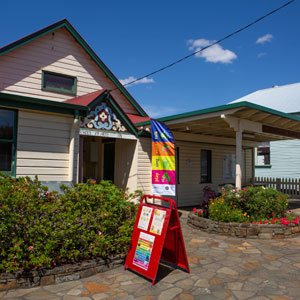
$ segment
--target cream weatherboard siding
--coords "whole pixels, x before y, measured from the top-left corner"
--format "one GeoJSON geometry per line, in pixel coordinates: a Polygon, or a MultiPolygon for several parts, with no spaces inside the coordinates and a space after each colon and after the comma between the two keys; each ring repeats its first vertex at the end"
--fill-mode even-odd
{"type": "Polygon", "coordinates": [[[116,139],[115,152],[115,184],[120,187],[124,189],[128,188],[131,193],[137,190],[137,159],[138,155],[137,150],[138,148],[136,140],[116,139]]]}
{"type": "MultiPolygon", "coordinates": [[[[52,33],[47,34],[8,53],[0,57],[0,92],[2,92],[57,101],[62,101],[73,98],[75,96],[41,90],[41,86],[42,70],[46,70],[77,77],[77,96],[81,96],[104,88],[111,89],[115,88],[112,82],[100,68],[81,47],[73,38],[66,29],[62,28],[52,33]]],[[[126,113],[137,113],[135,109],[122,93],[116,90],[112,94],[118,103],[126,113]]]]}
{"type": "Polygon", "coordinates": [[[145,194],[151,194],[151,157],[152,153],[151,146],[151,142],[152,142],[150,138],[140,138],[138,142],[138,156],[137,177],[137,186],[138,190],[142,190],[145,194]]]}
{"type": "MultiPolygon", "coordinates": [[[[222,171],[223,169],[223,154],[235,154],[235,146],[228,146],[211,144],[197,143],[193,142],[177,141],[175,146],[179,147],[179,173],[178,196],[178,205],[182,207],[185,206],[199,205],[201,203],[204,187],[208,186],[215,190],[219,188],[219,184],[231,183],[235,183],[235,178],[229,179],[223,179],[222,171]],[[210,150],[212,151],[212,183],[200,183],[201,150],[201,149],[210,150]]],[[[141,138],[139,142],[138,149],[138,189],[142,190],[146,193],[151,193],[151,138],[141,138]]],[[[243,152],[244,162],[242,167],[243,169],[243,185],[249,184],[252,174],[251,162],[252,158],[251,149],[245,149],[243,152]]]]}
{"type": "MultiPolygon", "coordinates": [[[[70,133],[71,127],[73,122],[73,118],[59,115],[25,111],[19,110],[18,127],[16,165],[16,173],[17,177],[24,176],[30,176],[32,179],[37,174],[40,181],[69,181],[69,155],[70,133]]],[[[74,176],[76,179],[77,173],[78,141],[78,137],[75,141],[75,147],[74,176]]]]}

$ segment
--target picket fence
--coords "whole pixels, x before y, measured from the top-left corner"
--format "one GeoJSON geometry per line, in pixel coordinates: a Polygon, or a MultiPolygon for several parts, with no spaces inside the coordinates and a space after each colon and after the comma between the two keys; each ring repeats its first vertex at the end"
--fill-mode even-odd
{"type": "Polygon", "coordinates": [[[271,187],[276,189],[277,190],[289,195],[291,199],[292,198],[300,198],[300,179],[282,178],[261,177],[255,177],[255,185],[262,185],[266,187],[271,187]]]}

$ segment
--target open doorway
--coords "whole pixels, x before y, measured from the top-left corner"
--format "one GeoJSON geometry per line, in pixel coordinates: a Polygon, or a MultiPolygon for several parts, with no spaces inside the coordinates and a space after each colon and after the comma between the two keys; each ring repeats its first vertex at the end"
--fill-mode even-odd
{"type": "Polygon", "coordinates": [[[90,179],[99,182],[104,179],[105,180],[111,180],[114,184],[115,170],[115,139],[111,138],[107,138],[88,136],[80,137],[80,164],[79,162],[80,176],[79,181],[85,183],[90,179]]]}
{"type": "Polygon", "coordinates": [[[115,141],[112,139],[103,139],[102,144],[103,142],[103,172],[102,170],[103,176],[101,177],[105,180],[109,180],[113,182],[114,184],[115,166],[115,141]]]}

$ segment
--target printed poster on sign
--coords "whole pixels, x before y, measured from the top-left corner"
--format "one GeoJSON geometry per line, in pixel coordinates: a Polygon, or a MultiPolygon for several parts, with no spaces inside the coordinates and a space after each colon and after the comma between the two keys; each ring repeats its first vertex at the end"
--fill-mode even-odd
{"type": "Polygon", "coordinates": [[[148,270],[151,255],[155,238],[155,236],[150,235],[143,232],[140,232],[140,233],[133,261],[133,264],[145,270],[148,270]]]}
{"type": "Polygon", "coordinates": [[[139,221],[138,226],[138,228],[147,231],[148,229],[149,223],[153,208],[149,207],[143,206],[139,221]]]}
{"type": "Polygon", "coordinates": [[[159,235],[161,235],[162,230],[166,214],[166,211],[162,210],[156,209],[154,211],[154,215],[150,229],[150,232],[159,235]]]}

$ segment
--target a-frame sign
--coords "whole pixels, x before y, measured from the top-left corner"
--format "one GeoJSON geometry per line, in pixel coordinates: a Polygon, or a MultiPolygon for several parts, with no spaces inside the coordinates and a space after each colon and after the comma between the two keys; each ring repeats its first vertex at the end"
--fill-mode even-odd
{"type": "Polygon", "coordinates": [[[128,268],[152,280],[152,286],[155,282],[160,261],[163,260],[179,267],[190,273],[189,267],[186,254],[184,242],[178,214],[176,204],[172,199],[164,198],[150,195],[146,195],[142,197],[132,236],[130,248],[126,259],[124,269],[128,268]],[[169,207],[159,205],[147,202],[147,199],[157,199],[162,200],[168,203],[169,207]]]}

